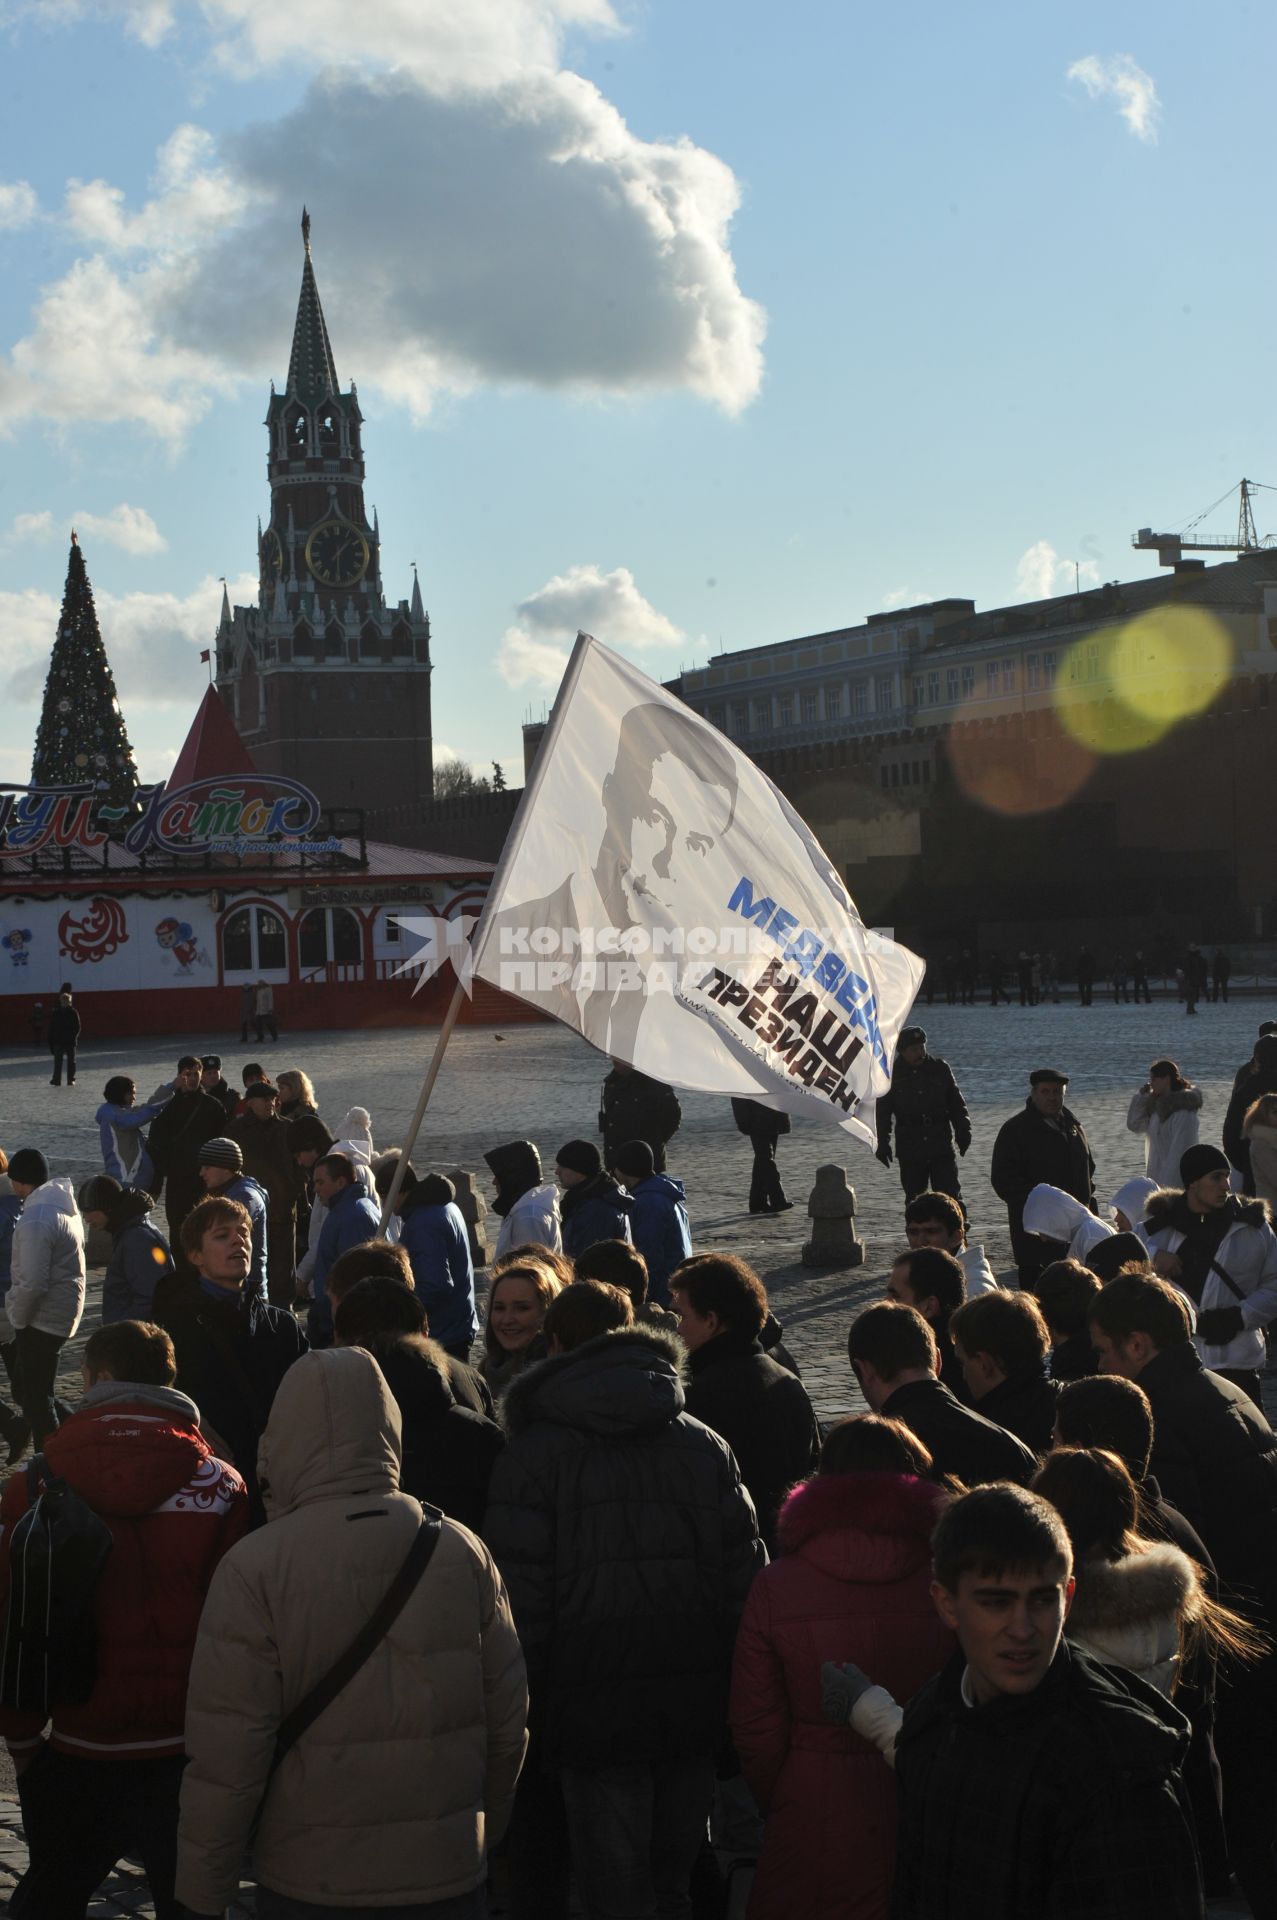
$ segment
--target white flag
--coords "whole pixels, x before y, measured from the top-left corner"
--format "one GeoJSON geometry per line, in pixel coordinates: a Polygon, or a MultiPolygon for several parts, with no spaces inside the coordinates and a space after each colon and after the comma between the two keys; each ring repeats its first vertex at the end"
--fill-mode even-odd
{"type": "Polygon", "coordinates": [[[896,1040],[921,982],[924,963],[906,948],[865,928],[830,858],[772,782],[721,733],[591,636],[580,635],[474,941],[474,973],[571,1025],[596,1047],[682,1089],[756,1099],[779,1110],[829,1118],[873,1144],[875,1098],[887,1089],[896,1040]]]}

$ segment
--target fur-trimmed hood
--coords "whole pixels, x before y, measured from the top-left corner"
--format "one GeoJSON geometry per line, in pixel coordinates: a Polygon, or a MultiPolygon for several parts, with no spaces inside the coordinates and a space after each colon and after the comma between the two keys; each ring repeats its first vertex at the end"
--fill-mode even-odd
{"type": "MultiPolygon", "coordinates": [[[[1183,1190],[1165,1187],[1150,1194],[1145,1204],[1145,1228],[1150,1235],[1170,1229],[1185,1231],[1192,1222],[1187,1216],[1187,1207],[1183,1190]]],[[[1242,1226],[1255,1229],[1271,1224],[1271,1211],[1266,1201],[1232,1194],[1225,1204],[1231,1226],[1242,1226]]]]}
{"type": "Polygon", "coordinates": [[[511,1436],[541,1421],[612,1436],[668,1425],[684,1410],[683,1365],[686,1354],[675,1336],[650,1327],[621,1329],[598,1337],[569,1352],[547,1358],[514,1379],[501,1404],[501,1421],[511,1436]]]}
{"type": "Polygon", "coordinates": [[[915,1477],[882,1472],[816,1474],[795,1488],[785,1500],[776,1526],[780,1547],[807,1560],[832,1577],[859,1584],[885,1584],[905,1579],[929,1563],[931,1534],[949,1498],[940,1487],[915,1477]]]}
{"type": "Polygon", "coordinates": [[[1200,1611],[1202,1589],[1199,1571],[1182,1549],[1168,1542],[1151,1545],[1146,1551],[1128,1555],[1116,1562],[1091,1557],[1082,1562],[1068,1628],[1077,1634],[1138,1628],[1159,1617],[1192,1618],[1200,1611]]]}

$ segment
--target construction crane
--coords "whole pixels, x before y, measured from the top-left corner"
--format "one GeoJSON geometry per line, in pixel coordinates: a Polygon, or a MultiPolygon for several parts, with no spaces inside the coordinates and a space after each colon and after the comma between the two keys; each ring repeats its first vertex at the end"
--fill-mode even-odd
{"type": "Polygon", "coordinates": [[[1162,533],[1145,527],[1132,537],[1132,546],[1137,549],[1156,550],[1162,566],[1177,566],[1185,552],[1212,551],[1250,553],[1273,545],[1273,536],[1258,538],[1252,504],[1252,494],[1257,490],[1277,490],[1269,486],[1242,478],[1237,489],[1230,488],[1227,493],[1188,523],[1182,533],[1162,533]],[[1236,537],[1194,534],[1201,524],[1236,492],[1240,495],[1236,537]]]}

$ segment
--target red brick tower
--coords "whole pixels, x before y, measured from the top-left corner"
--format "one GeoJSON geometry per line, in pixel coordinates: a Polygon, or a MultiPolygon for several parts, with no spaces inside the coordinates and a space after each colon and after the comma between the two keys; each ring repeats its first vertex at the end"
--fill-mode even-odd
{"type": "Polygon", "coordinates": [[[225,593],[216,643],[216,684],[259,771],[286,775],[312,787],[325,805],[376,809],[430,799],[432,792],[430,624],[415,577],[411,597],[388,606],[381,579],[379,526],[364,508],[362,422],[355,386],[340,388],[311,258],[309,215],[303,210],[304,265],[286,388],[272,391],[266,422],[271,510],[265,531],[258,524],[259,592],[256,606],[231,609],[225,593]]]}

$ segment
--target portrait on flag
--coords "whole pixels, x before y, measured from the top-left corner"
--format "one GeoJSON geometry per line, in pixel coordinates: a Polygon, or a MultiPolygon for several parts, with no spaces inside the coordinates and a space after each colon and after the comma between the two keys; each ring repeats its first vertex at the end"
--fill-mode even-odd
{"type": "Polygon", "coordinates": [[[890,1052],[921,978],[922,962],[864,927],[835,868],[783,795],[734,744],[632,666],[587,636],[580,637],[475,942],[474,972],[570,1024],[601,1050],[686,1089],[761,1098],[789,1111],[822,1111],[868,1139],[871,1128],[855,1114],[888,1085],[890,1052]]]}

